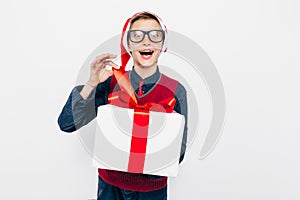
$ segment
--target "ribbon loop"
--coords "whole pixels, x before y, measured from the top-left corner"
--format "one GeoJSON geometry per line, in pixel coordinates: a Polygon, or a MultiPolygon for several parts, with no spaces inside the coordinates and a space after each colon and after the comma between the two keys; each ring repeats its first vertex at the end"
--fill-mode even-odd
{"type": "Polygon", "coordinates": [[[176,100],[174,97],[166,99],[162,101],[155,103],[157,102],[150,102],[143,104],[145,105],[140,105],[133,99],[129,96],[127,92],[123,91],[117,91],[119,92],[114,92],[109,95],[108,100],[109,104],[125,108],[136,109],[147,111],[152,111],[161,112],[172,113],[175,106],[176,100]]]}

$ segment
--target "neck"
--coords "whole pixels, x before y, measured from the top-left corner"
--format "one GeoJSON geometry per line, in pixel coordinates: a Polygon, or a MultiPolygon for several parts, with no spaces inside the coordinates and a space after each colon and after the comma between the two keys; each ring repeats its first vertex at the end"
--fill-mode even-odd
{"type": "Polygon", "coordinates": [[[155,73],[157,69],[157,65],[154,66],[156,67],[146,67],[134,66],[134,69],[139,76],[143,79],[144,79],[154,74],[155,73]]]}

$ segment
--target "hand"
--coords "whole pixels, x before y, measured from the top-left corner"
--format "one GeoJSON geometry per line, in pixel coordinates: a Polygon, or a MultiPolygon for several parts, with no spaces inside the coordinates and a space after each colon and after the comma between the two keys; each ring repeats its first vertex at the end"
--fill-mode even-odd
{"type": "Polygon", "coordinates": [[[112,70],[108,70],[107,71],[106,66],[110,66],[116,69],[118,69],[121,67],[119,66],[110,60],[117,57],[117,55],[106,53],[108,54],[104,54],[97,56],[95,60],[91,63],[90,70],[90,77],[87,83],[89,85],[95,87],[100,83],[105,81],[109,77],[113,74],[113,71],[112,70]]]}

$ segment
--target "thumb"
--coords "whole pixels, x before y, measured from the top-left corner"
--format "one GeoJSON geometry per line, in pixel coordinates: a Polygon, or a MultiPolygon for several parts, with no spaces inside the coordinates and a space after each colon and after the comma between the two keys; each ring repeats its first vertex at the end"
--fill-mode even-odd
{"type": "Polygon", "coordinates": [[[112,70],[108,70],[106,68],[103,74],[101,78],[100,76],[100,83],[106,81],[111,75],[112,77],[113,71],[112,70]]]}

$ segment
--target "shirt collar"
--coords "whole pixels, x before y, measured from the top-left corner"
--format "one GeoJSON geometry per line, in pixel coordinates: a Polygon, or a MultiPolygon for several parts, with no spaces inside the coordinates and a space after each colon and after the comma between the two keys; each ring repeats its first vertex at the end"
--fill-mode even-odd
{"type": "MultiPolygon", "coordinates": [[[[134,69],[134,66],[133,68],[130,72],[129,77],[130,77],[130,81],[134,90],[136,90],[138,88],[139,82],[140,82],[142,78],[138,75],[134,69]]],[[[151,84],[155,84],[159,79],[161,75],[161,74],[158,67],[157,68],[157,69],[155,73],[148,77],[144,79],[144,85],[151,84]]]]}

